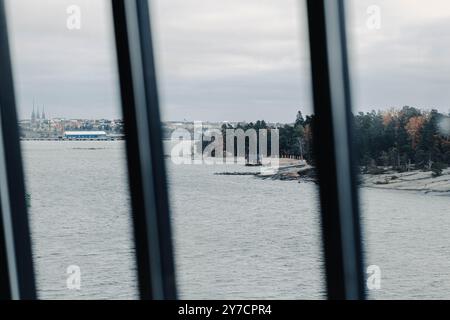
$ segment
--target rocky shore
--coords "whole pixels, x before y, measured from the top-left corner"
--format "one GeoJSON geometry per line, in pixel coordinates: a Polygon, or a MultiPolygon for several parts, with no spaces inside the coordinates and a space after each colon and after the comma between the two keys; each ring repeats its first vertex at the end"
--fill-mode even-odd
{"type": "MultiPolygon", "coordinates": [[[[410,191],[429,193],[450,194],[450,169],[444,169],[439,177],[433,177],[431,171],[414,170],[407,172],[399,173],[393,170],[387,170],[381,174],[360,174],[359,187],[386,189],[410,191]]],[[[264,172],[264,169],[250,172],[232,172],[216,173],[219,175],[251,175],[264,180],[278,180],[287,181],[310,182],[316,182],[317,180],[315,168],[298,160],[281,159],[280,166],[278,170],[264,172]]]]}
{"type": "Polygon", "coordinates": [[[236,176],[246,176],[250,175],[265,180],[299,181],[300,182],[305,181],[316,182],[315,168],[309,165],[304,161],[292,159],[280,159],[279,168],[276,170],[270,168],[262,167],[257,167],[260,168],[256,171],[247,171],[225,172],[221,172],[215,173],[215,175],[236,176]]]}
{"type": "Polygon", "coordinates": [[[392,171],[377,175],[369,174],[362,174],[360,182],[361,186],[365,187],[385,189],[412,191],[418,191],[427,193],[431,192],[436,193],[450,193],[450,169],[444,169],[441,176],[433,177],[431,172],[429,171],[414,170],[409,172],[399,173],[392,171]]]}

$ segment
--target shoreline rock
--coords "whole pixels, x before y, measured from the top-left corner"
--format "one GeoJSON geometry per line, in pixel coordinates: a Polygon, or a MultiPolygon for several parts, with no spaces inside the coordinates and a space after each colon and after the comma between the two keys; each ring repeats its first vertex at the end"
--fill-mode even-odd
{"type": "MultiPolygon", "coordinates": [[[[441,176],[437,177],[433,177],[430,171],[413,170],[408,172],[401,173],[391,170],[387,170],[381,174],[373,174],[365,173],[359,175],[359,187],[366,188],[371,188],[391,190],[410,191],[446,195],[450,195],[450,169],[444,169],[441,176]]],[[[229,175],[252,176],[264,180],[272,180],[287,181],[310,182],[317,183],[316,169],[309,165],[302,165],[292,164],[287,166],[281,167],[274,173],[265,173],[263,174],[259,171],[250,172],[246,171],[242,172],[232,172],[216,173],[216,175],[229,175]]]]}
{"type": "Polygon", "coordinates": [[[360,186],[373,188],[384,189],[410,191],[416,191],[428,193],[450,193],[450,169],[444,169],[440,177],[433,177],[430,171],[425,172],[420,170],[413,170],[408,172],[400,173],[392,171],[377,175],[369,174],[361,174],[360,179],[360,186]]]}

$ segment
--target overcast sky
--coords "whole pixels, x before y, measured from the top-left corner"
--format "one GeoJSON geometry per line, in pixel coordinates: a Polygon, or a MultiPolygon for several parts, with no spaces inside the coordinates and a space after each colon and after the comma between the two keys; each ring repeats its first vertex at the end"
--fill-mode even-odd
{"type": "MultiPolygon", "coordinates": [[[[304,1],[293,0],[158,0],[151,3],[162,113],[165,120],[191,120],[232,121],[264,119],[270,121],[292,122],[298,109],[311,114],[310,69],[304,1]]],[[[109,118],[120,116],[120,108],[116,66],[109,0],[8,0],[8,9],[18,103],[21,118],[29,118],[34,99],[41,109],[43,104],[48,115],[55,117],[109,118]],[[70,30],[66,27],[67,7],[74,4],[81,8],[81,30],[70,30]]],[[[352,0],[347,1],[354,109],[359,110],[382,109],[406,105],[450,111],[450,3],[446,0],[352,0]],[[366,12],[370,5],[376,5],[381,11],[380,29],[368,29],[367,20],[372,16],[366,12]]]]}

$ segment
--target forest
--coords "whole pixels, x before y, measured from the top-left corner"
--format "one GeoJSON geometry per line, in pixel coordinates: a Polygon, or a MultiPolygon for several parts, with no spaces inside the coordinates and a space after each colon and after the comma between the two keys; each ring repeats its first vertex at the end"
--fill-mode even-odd
{"type": "MultiPolygon", "coordinates": [[[[352,119],[353,142],[355,146],[357,160],[363,172],[375,174],[381,173],[387,168],[402,172],[417,169],[432,171],[434,176],[442,175],[442,170],[450,166],[450,115],[440,113],[436,110],[423,110],[413,107],[406,106],[399,109],[394,108],[387,110],[353,114],[352,119]]],[[[314,148],[312,131],[315,119],[314,115],[303,116],[302,112],[298,111],[294,122],[290,124],[278,125],[280,156],[292,155],[302,157],[307,160],[310,164],[314,164],[314,148]]],[[[264,120],[250,123],[238,123],[233,129],[240,128],[246,130],[252,128],[256,130],[267,128],[269,132],[276,126],[268,125],[264,120]]],[[[230,124],[222,126],[222,130],[233,128],[230,124]]]]}

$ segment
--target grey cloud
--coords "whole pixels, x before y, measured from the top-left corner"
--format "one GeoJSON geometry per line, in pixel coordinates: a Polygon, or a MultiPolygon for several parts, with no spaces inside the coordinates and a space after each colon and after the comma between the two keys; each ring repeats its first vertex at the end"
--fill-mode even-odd
{"type": "MultiPolygon", "coordinates": [[[[227,120],[245,120],[292,121],[299,107],[305,113],[311,113],[310,64],[304,1],[288,0],[226,0],[154,0],[152,12],[159,85],[164,119],[227,120]]],[[[52,116],[80,117],[114,117],[119,115],[120,103],[117,82],[117,70],[109,0],[8,0],[10,34],[12,43],[16,86],[21,117],[29,117],[34,97],[52,116]],[[74,32],[66,29],[67,5],[78,4],[82,10],[82,30],[74,32]]],[[[450,98],[450,18],[450,3],[443,0],[430,0],[426,2],[415,0],[347,0],[354,108],[360,110],[409,105],[448,111],[450,98]],[[366,29],[367,7],[376,4],[382,9],[382,30],[372,31],[366,29]]]]}
{"type": "Polygon", "coordinates": [[[450,22],[450,3],[439,0],[432,0],[427,2],[398,0],[394,1],[379,1],[354,0],[347,2],[352,19],[349,23],[351,60],[353,79],[354,107],[359,110],[382,109],[390,107],[399,107],[407,105],[428,109],[435,108],[444,112],[449,112],[450,88],[450,22]],[[372,4],[378,5],[381,9],[381,29],[369,31],[365,26],[367,15],[365,9],[372,4]]]}
{"type": "Polygon", "coordinates": [[[264,119],[271,121],[292,121],[300,107],[305,113],[311,113],[310,73],[306,29],[299,27],[305,23],[303,7],[299,7],[297,2],[289,0],[277,1],[216,1],[194,0],[190,1],[168,0],[154,2],[153,11],[157,56],[159,64],[159,77],[165,119],[216,120],[251,120],[264,119]]]}
{"type": "Polygon", "coordinates": [[[48,0],[44,1],[10,0],[7,4],[13,63],[19,113],[21,118],[29,118],[34,98],[41,108],[45,104],[46,113],[52,116],[77,117],[117,117],[120,113],[118,85],[110,7],[108,1],[70,0],[48,0]],[[66,23],[68,15],[66,10],[69,5],[79,5],[81,10],[81,29],[74,31],[67,30],[66,23]]]}

